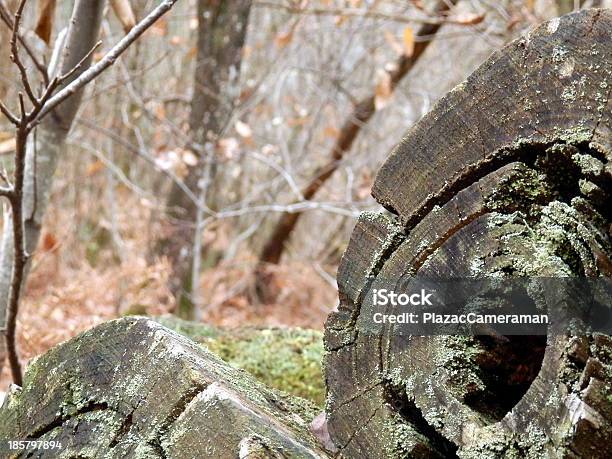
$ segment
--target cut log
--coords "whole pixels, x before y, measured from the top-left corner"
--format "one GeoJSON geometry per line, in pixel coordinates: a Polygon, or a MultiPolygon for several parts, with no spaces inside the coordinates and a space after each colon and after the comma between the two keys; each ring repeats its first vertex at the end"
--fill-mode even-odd
{"type": "Polygon", "coordinates": [[[448,94],[408,134],[379,171],[373,190],[374,197],[392,213],[361,215],[338,271],[340,307],[326,322],[324,367],[328,393],[327,413],[330,436],[343,456],[352,458],[447,457],[477,458],[518,457],[608,457],[612,436],[612,341],[608,335],[493,336],[489,335],[405,336],[392,324],[371,328],[373,312],[401,312],[401,307],[373,305],[372,290],[404,285],[416,276],[446,278],[611,276],[612,108],[609,98],[612,82],[612,11],[587,10],[545,23],[492,56],[463,83],[448,94]]]}
{"type": "MultiPolygon", "coordinates": [[[[243,372],[231,367],[204,348],[152,321],[140,318],[127,318],[106,323],[54,348],[30,364],[27,370],[23,388],[11,391],[0,410],[0,439],[58,441],[62,449],[35,450],[34,457],[118,457],[182,458],[193,457],[327,457],[307,429],[316,412],[308,403],[268,389],[243,372]]],[[[12,457],[27,457],[28,452],[12,451],[12,457]]],[[[1,457],[11,457],[4,442],[1,457]]]]}

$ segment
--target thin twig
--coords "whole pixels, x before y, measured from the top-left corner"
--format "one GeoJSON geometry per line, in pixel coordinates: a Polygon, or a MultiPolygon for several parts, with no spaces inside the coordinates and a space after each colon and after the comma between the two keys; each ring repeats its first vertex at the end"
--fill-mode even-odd
{"type": "Polygon", "coordinates": [[[14,17],[12,34],[10,42],[11,48],[11,59],[18,69],[21,77],[22,85],[32,104],[36,107],[40,106],[39,102],[32,89],[28,76],[27,71],[19,56],[18,48],[17,44],[18,40],[21,17],[27,0],[20,0],[20,2],[14,17]]]}
{"type": "Polygon", "coordinates": [[[0,170],[0,178],[7,186],[8,184],[8,188],[11,188],[12,186],[9,179],[8,178],[6,172],[6,170],[3,165],[2,170],[0,170]]]}
{"type": "MultiPolygon", "coordinates": [[[[44,84],[47,85],[49,81],[46,67],[43,63],[39,61],[36,55],[21,34],[18,34],[17,37],[20,43],[23,47],[30,58],[34,65],[41,74],[44,84]]],[[[2,0],[0,0],[0,20],[2,20],[10,30],[13,30],[14,24],[13,20],[10,13],[2,0]]]]}
{"type": "Polygon", "coordinates": [[[27,114],[23,93],[19,92],[18,94],[19,104],[21,116],[21,121],[22,123],[26,120],[28,115],[27,114]]]}
{"type": "Polygon", "coordinates": [[[102,41],[98,41],[91,49],[70,71],[65,74],[58,77],[58,84],[61,84],[70,78],[73,74],[79,70],[82,66],[102,44],[102,41]]]}
{"type": "Polygon", "coordinates": [[[19,126],[19,119],[14,115],[12,113],[4,104],[1,100],[0,102],[0,110],[5,117],[13,124],[17,126],[18,124],[19,126]]]}
{"type": "Polygon", "coordinates": [[[459,21],[450,18],[446,18],[444,13],[432,18],[427,18],[384,13],[379,11],[351,8],[321,8],[315,7],[311,8],[282,4],[261,0],[254,3],[254,6],[259,7],[282,10],[291,14],[322,16],[349,17],[375,19],[403,23],[422,24],[439,25],[449,23],[455,23],[459,21]]]}

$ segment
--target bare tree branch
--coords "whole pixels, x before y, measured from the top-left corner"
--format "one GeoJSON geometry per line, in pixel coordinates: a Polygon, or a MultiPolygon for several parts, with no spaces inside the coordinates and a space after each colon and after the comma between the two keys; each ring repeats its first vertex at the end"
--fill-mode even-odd
{"type": "Polygon", "coordinates": [[[153,24],[162,16],[173,7],[178,0],[163,0],[158,6],[135,26],[98,62],[61,90],[57,94],[50,98],[46,105],[32,122],[34,124],[38,123],[41,119],[61,103],[73,94],[81,89],[86,85],[111,66],[122,53],[153,24]]]}
{"type": "Polygon", "coordinates": [[[0,110],[2,113],[12,124],[17,125],[19,124],[19,119],[14,115],[12,113],[4,104],[4,103],[0,101],[0,110]]]}
{"type": "MultiPolygon", "coordinates": [[[[317,169],[314,175],[303,190],[302,195],[306,201],[312,199],[318,191],[336,170],[347,152],[351,149],[353,144],[363,127],[372,117],[376,110],[375,101],[376,95],[373,93],[357,103],[354,107],[352,112],[344,122],[336,141],[331,150],[328,162],[317,169]]],[[[297,223],[300,217],[300,213],[285,213],[279,220],[266,242],[260,255],[260,262],[276,264],[280,261],[285,245],[297,223]]],[[[410,71],[428,46],[429,41],[417,42],[411,55],[402,55],[396,63],[395,70],[389,72],[389,88],[392,93],[404,76],[410,71]]],[[[433,35],[440,29],[441,23],[434,24],[423,24],[417,32],[415,36],[433,35]]],[[[449,10],[449,5],[454,5],[459,0],[439,0],[435,8],[436,14],[440,15],[449,10]]]]}
{"type": "Polygon", "coordinates": [[[21,18],[27,0],[20,0],[17,10],[14,17],[13,31],[10,42],[11,48],[11,59],[17,67],[20,73],[22,84],[23,87],[30,100],[35,107],[39,107],[40,104],[31,87],[26,69],[20,58],[17,45],[21,18]]]}
{"type": "Polygon", "coordinates": [[[282,10],[292,14],[320,16],[350,17],[359,18],[365,18],[390,21],[399,23],[440,25],[445,24],[456,24],[465,25],[465,21],[461,19],[446,16],[445,12],[441,11],[436,15],[431,18],[426,18],[384,13],[379,11],[351,8],[321,8],[315,7],[311,8],[260,0],[254,4],[254,6],[282,10]]]}
{"type": "MultiPolygon", "coordinates": [[[[42,62],[40,62],[36,55],[21,34],[18,34],[17,37],[19,41],[39,72],[40,72],[43,79],[44,85],[48,84],[48,75],[46,67],[42,62]]],[[[13,19],[5,4],[3,0],[0,0],[0,18],[10,30],[13,30],[14,24],[13,19]]]]}

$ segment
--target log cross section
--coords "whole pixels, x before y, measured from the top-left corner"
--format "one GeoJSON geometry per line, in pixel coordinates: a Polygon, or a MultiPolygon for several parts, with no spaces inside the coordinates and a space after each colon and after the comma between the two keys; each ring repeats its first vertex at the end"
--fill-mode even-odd
{"type": "Polygon", "coordinates": [[[593,8],[546,22],[491,56],[468,79],[450,92],[410,131],[380,169],[373,188],[373,195],[390,213],[363,213],[356,226],[338,272],[340,307],[327,320],[325,374],[328,391],[327,415],[330,435],[344,457],[465,457],[606,457],[612,438],[612,341],[608,335],[566,336],[402,336],[392,323],[373,331],[367,327],[367,315],[372,315],[372,290],[383,285],[398,285],[417,275],[444,277],[595,277],[611,275],[612,115],[612,11],[593,8]]]}

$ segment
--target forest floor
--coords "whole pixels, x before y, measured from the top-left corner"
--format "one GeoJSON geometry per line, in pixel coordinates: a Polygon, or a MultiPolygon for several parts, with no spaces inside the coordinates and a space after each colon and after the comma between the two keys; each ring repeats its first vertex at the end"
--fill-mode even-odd
{"type": "MultiPolygon", "coordinates": [[[[55,345],[99,323],[129,314],[157,316],[171,313],[174,307],[174,299],[166,287],[168,266],[163,259],[149,265],[143,257],[130,256],[114,264],[102,263],[93,266],[87,257],[70,256],[71,245],[60,244],[48,233],[43,233],[40,249],[35,254],[32,270],[27,283],[18,321],[19,351],[24,363],[55,345]]],[[[313,266],[303,263],[291,263],[274,268],[273,287],[277,294],[274,303],[253,305],[250,301],[247,289],[250,282],[253,260],[246,259],[223,264],[202,273],[200,287],[203,296],[202,323],[225,328],[250,327],[298,327],[321,330],[328,313],[334,307],[337,300],[336,290],[313,266]]],[[[0,387],[5,391],[11,379],[6,364],[0,376],[0,387]]],[[[333,267],[327,267],[325,272],[332,273],[333,267]]]]}

